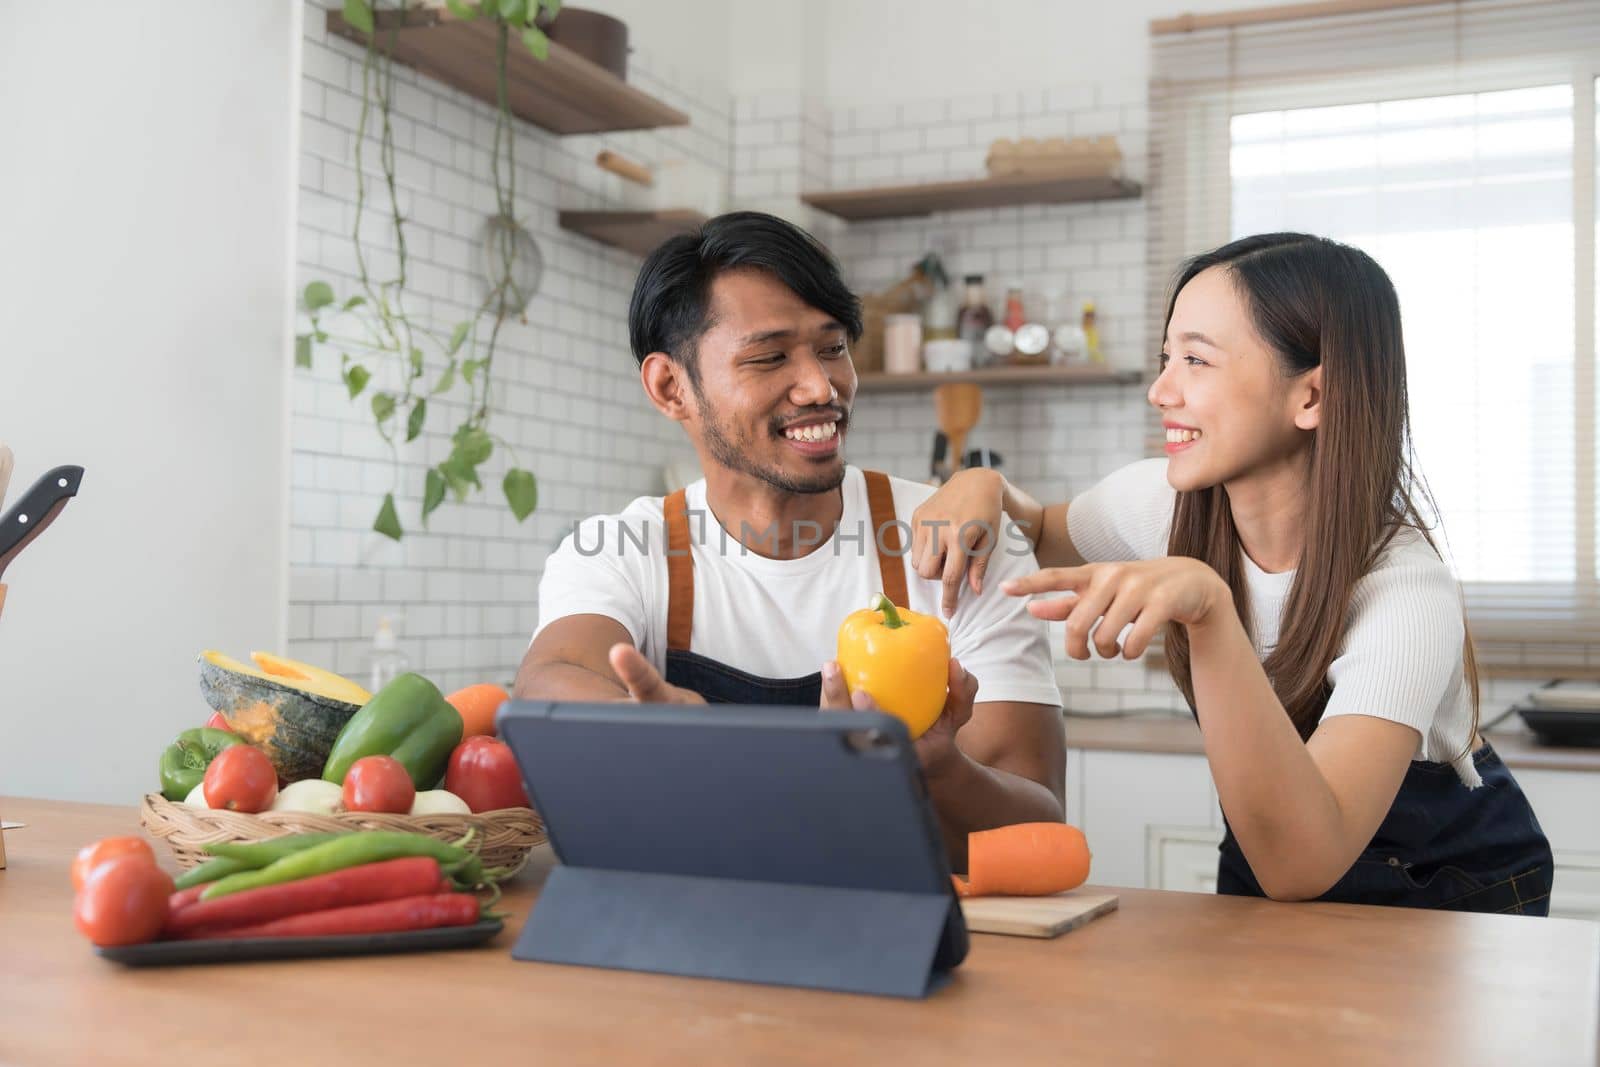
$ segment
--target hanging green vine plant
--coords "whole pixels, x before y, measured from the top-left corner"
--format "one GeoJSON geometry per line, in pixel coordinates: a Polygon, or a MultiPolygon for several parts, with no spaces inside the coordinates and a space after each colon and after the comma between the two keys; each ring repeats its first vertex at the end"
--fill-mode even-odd
{"type": "MultiPolygon", "coordinates": [[[[405,304],[408,259],[404,220],[396,194],[395,150],[392,117],[394,41],[408,5],[403,0],[387,13],[368,0],[343,0],[344,21],[366,34],[361,106],[353,153],[356,185],[353,238],[357,270],[356,291],[341,300],[329,282],[312,281],[300,297],[311,328],[296,338],[296,366],[310,369],[315,345],[338,345],[341,376],[352,402],[366,394],[377,432],[388,447],[394,464],[393,486],[384,498],[372,529],[398,541],[404,533],[394,499],[400,476],[399,444],[417,439],[428,423],[430,398],[466,399],[467,417],[452,431],[450,455],[426,472],[420,517],[424,524],[450,493],[459,502],[483,487],[478,470],[499,447],[512,458],[501,488],[515,519],[522,522],[537,506],[536,476],[519,466],[514,447],[489,431],[495,351],[504,320],[526,301],[513,279],[516,228],[499,227],[492,242],[490,290],[471,319],[458,323],[446,334],[410,317],[405,304]],[[396,255],[393,275],[375,278],[362,232],[368,180],[363,164],[368,131],[377,124],[378,164],[389,196],[389,226],[396,255]],[[375,369],[388,363],[397,387],[368,391],[375,369]],[[445,365],[438,377],[426,383],[427,348],[445,365]]],[[[536,21],[557,14],[561,0],[446,0],[451,13],[462,19],[488,18],[495,21],[497,107],[490,169],[500,218],[514,219],[515,189],[514,130],[507,89],[507,62],[512,33],[537,60],[548,58],[548,40],[536,21]]]]}

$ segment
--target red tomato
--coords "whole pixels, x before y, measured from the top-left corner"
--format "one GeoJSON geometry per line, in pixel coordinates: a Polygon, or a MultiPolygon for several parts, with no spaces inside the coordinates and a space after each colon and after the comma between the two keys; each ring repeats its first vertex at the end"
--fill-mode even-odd
{"type": "Polygon", "coordinates": [[[143,838],[131,836],[122,836],[102,839],[85,846],[79,851],[71,867],[71,880],[75,891],[81,890],[93,870],[101,864],[117,856],[132,855],[141,857],[151,865],[155,866],[156,858],[150,846],[143,838]]]}
{"type": "Polygon", "coordinates": [[[345,810],[404,814],[409,813],[414,802],[416,790],[409,773],[399,761],[389,756],[375,755],[356,760],[349,768],[343,786],[343,802],[345,810]]]}
{"type": "Polygon", "coordinates": [[[174,892],[173,879],[153,863],[134,853],[114,857],[94,867],[77,896],[74,905],[74,920],[79,931],[97,946],[131,945],[154,940],[167,918],[169,896],[174,892]]]}
{"type": "Polygon", "coordinates": [[[531,806],[519,770],[509,745],[495,737],[474,736],[468,738],[455,748],[448,763],[444,788],[462,799],[474,813],[517,807],[531,806]]]}
{"type": "Polygon", "coordinates": [[[208,728],[219,729],[231,733],[233,732],[226,718],[219,712],[213,712],[211,716],[204,725],[208,728]]]}
{"type": "Polygon", "coordinates": [[[203,781],[203,794],[209,807],[251,813],[265,811],[270,807],[278,792],[277,773],[270,760],[264,753],[248,744],[237,744],[224,749],[209,763],[203,781]]]}

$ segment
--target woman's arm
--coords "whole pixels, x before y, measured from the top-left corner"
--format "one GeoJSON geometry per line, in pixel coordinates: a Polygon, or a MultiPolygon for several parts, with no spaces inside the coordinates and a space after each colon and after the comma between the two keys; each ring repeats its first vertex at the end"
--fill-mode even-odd
{"type": "Polygon", "coordinates": [[[1024,492],[1007,483],[1004,509],[1029,535],[1034,542],[1034,552],[1041,567],[1076,567],[1086,562],[1071,540],[1067,522],[1069,502],[1065,501],[1042,507],[1024,492]],[[1026,527],[1020,515],[1029,515],[1026,527]]]}
{"type": "Polygon", "coordinates": [[[924,579],[940,579],[943,584],[942,608],[947,617],[953,615],[964,578],[975,594],[982,593],[982,581],[993,551],[1033,551],[1042,566],[1071,566],[1084,562],[1072,545],[1066,522],[1067,502],[1045,507],[992,469],[975,468],[959,472],[912,513],[912,567],[924,579]]]}
{"type": "Polygon", "coordinates": [[[1268,896],[1281,900],[1313,899],[1330,889],[1365,849],[1392,805],[1418,743],[1417,731],[1403,724],[1360,714],[1326,720],[1304,744],[1270,685],[1239,618],[1230,605],[1203,622],[1189,626],[1192,682],[1204,746],[1222,807],[1253,873],[1268,896]]]}
{"type": "Polygon", "coordinates": [[[1003,584],[1012,596],[1064,590],[1073,596],[1028,604],[1035,617],[1065,622],[1066,653],[1074,659],[1090,659],[1090,645],[1102,658],[1138,659],[1169,620],[1186,626],[1190,639],[1191,677],[1204,746],[1223,810],[1254,873],[1267,895],[1284,900],[1320,897],[1347,871],[1371,839],[1392,804],[1417,744],[1419,733],[1409,726],[1365,715],[1341,715],[1322,724],[1308,743],[1303,743],[1272,688],[1238,616],[1227,584],[1206,564],[1183,556],[1152,560],[1096,564],[1041,572],[1003,584]]]}

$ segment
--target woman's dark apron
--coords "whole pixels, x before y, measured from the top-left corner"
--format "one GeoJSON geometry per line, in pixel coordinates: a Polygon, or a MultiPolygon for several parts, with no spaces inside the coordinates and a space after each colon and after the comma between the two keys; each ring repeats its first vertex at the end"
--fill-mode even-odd
{"type": "MultiPolygon", "coordinates": [[[[1318,900],[1351,903],[1547,916],[1553,873],[1552,851],[1527,799],[1497,754],[1486,742],[1472,757],[1484,783],[1479,789],[1467,789],[1450,763],[1413,762],[1385,819],[1355,865],[1318,900]]],[[[1217,893],[1265,896],[1229,827],[1220,846],[1217,893]]]]}
{"type": "MultiPolygon", "coordinates": [[[[668,595],[667,640],[665,680],[670,684],[698,692],[709,703],[789,705],[817,708],[821,697],[821,672],[790,679],[766,679],[690,651],[694,604],[694,571],[685,491],[681,489],[664,499],[664,522],[667,535],[668,595]]],[[[864,471],[874,543],[877,552],[883,591],[897,607],[908,607],[901,527],[897,525],[890,479],[880,472],[864,471]]],[[[715,620],[724,625],[751,625],[751,620],[715,620]]]]}

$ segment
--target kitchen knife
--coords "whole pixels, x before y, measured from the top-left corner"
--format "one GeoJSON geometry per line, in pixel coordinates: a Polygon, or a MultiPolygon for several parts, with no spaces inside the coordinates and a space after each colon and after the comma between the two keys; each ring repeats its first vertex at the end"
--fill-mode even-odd
{"type": "Polygon", "coordinates": [[[18,554],[54,520],[67,503],[78,491],[83,473],[83,467],[67,465],[54,468],[35,482],[0,519],[0,576],[18,554]]]}
{"type": "Polygon", "coordinates": [[[993,469],[997,468],[1003,463],[1003,457],[986,446],[969,450],[963,462],[963,469],[979,467],[993,469]]]}
{"type": "Polygon", "coordinates": [[[942,484],[946,476],[944,468],[948,446],[948,440],[942,431],[936,431],[934,441],[930,470],[931,477],[935,485],[942,484]]]}

